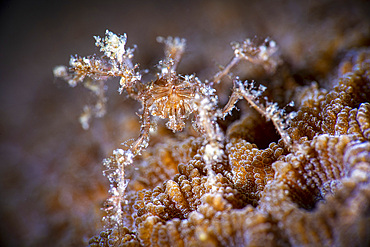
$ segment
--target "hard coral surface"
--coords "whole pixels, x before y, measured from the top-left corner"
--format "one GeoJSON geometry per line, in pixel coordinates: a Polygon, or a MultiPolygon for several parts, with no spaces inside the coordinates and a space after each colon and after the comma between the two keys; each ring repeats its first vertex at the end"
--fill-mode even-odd
{"type": "MultiPolygon", "coordinates": [[[[128,189],[123,207],[123,228],[107,229],[89,241],[91,246],[107,246],[111,244],[126,246],[321,246],[344,246],[351,244],[366,246],[369,242],[370,180],[370,144],[369,140],[370,122],[370,49],[361,49],[348,52],[339,66],[337,76],[322,82],[333,87],[326,90],[318,88],[316,84],[309,86],[297,86],[293,89],[301,94],[295,98],[298,113],[287,130],[294,142],[288,147],[283,141],[271,142],[267,148],[259,148],[256,144],[249,142],[244,134],[245,130],[252,131],[256,123],[243,120],[229,127],[224,160],[211,165],[216,174],[215,183],[209,181],[203,156],[204,148],[199,137],[153,147],[149,155],[136,165],[136,169],[131,175],[134,179],[128,189]]],[[[251,119],[258,112],[253,112],[247,116],[251,119]]],[[[265,135],[261,132],[254,135],[265,135]]]]}

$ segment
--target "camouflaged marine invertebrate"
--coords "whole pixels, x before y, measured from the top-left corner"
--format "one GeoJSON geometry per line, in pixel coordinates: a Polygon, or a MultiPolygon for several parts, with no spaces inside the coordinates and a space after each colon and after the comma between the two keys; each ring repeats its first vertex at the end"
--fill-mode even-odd
{"type": "Polygon", "coordinates": [[[274,103],[274,91],[267,96],[263,85],[249,81],[242,81],[230,72],[242,59],[248,61],[249,66],[261,66],[269,76],[281,76],[277,71],[282,61],[278,55],[277,45],[268,38],[261,44],[248,40],[233,45],[234,55],[230,63],[208,82],[203,83],[197,77],[177,75],[176,69],[185,48],[185,41],[177,38],[158,39],[165,44],[165,59],[159,63],[160,70],[155,81],[143,83],[137,67],[131,63],[132,50],[124,50],[126,36],[119,37],[109,32],[104,42],[97,38],[97,43],[106,56],[101,59],[78,59],[79,63],[71,62],[72,68],[69,74],[65,68],[58,68],[56,74],[74,82],[81,81],[84,76],[102,80],[106,76],[120,76],[121,92],[125,89],[131,97],[141,102],[143,107],[141,117],[142,125],[140,137],[125,148],[118,149],[104,162],[107,168],[105,172],[111,183],[111,198],[106,201],[106,228],[90,240],[90,246],[345,246],[350,244],[358,246],[369,244],[370,174],[370,49],[362,49],[349,51],[337,69],[337,76],[303,86],[294,85],[295,95],[279,95],[294,101],[288,104],[294,111],[288,112],[274,103]],[[187,132],[179,139],[167,139],[153,147],[147,147],[152,116],[168,119],[166,126],[173,131],[183,130],[187,119],[192,116],[196,137],[187,132]],[[237,101],[244,99],[254,109],[243,112],[241,119],[226,124],[224,134],[217,122],[233,110],[237,101]],[[216,83],[229,83],[233,89],[228,102],[222,111],[218,106],[217,93],[213,88],[216,83]],[[230,76],[232,83],[226,80],[230,76]]]}

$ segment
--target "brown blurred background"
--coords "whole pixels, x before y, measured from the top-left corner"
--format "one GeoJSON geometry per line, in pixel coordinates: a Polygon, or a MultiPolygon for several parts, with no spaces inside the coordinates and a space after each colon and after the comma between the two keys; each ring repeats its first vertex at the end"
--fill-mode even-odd
{"type": "Polygon", "coordinates": [[[179,36],[187,39],[187,50],[180,67],[180,73],[196,73],[202,80],[217,72],[217,66],[226,64],[232,56],[230,41],[241,41],[246,38],[271,36],[280,46],[284,60],[291,66],[292,72],[301,76],[302,82],[321,79],[335,66],[338,58],[348,48],[370,45],[370,28],[369,1],[305,1],[258,1],[174,1],[25,1],[2,1],[0,16],[0,156],[0,246],[83,246],[101,227],[101,213],[99,209],[107,195],[108,183],[102,173],[101,160],[109,155],[122,141],[138,136],[138,119],[132,112],[140,106],[116,92],[118,81],[110,80],[107,94],[109,98],[108,113],[105,118],[93,121],[90,130],[84,132],[77,121],[83,106],[92,96],[82,88],[71,89],[64,82],[53,78],[52,70],[54,66],[62,64],[67,65],[70,55],[78,54],[84,56],[99,52],[94,45],[93,35],[103,36],[106,29],[119,33],[128,33],[128,46],[138,45],[134,60],[143,68],[152,69],[163,54],[162,45],[156,43],[156,36],[179,36]]]}

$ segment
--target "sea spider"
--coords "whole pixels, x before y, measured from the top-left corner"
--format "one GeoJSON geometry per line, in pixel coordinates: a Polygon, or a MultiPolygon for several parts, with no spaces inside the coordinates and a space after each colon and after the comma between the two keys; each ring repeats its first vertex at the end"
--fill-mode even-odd
{"type": "Polygon", "coordinates": [[[158,38],[158,41],[165,44],[165,58],[158,63],[159,71],[155,80],[148,82],[144,82],[137,65],[132,62],[134,48],[125,48],[127,35],[117,35],[107,30],[105,38],[95,37],[96,45],[105,54],[101,57],[94,56],[84,57],[71,56],[69,69],[64,66],[59,66],[54,69],[54,76],[64,78],[72,86],[82,83],[85,87],[94,92],[98,99],[96,105],[85,107],[80,120],[84,129],[89,128],[89,120],[92,116],[101,117],[105,111],[105,82],[108,77],[120,77],[120,93],[126,92],[128,96],[140,102],[142,106],[140,115],[141,121],[141,135],[133,142],[127,143],[126,147],[114,150],[112,156],[104,160],[105,173],[111,184],[109,192],[112,196],[106,201],[107,221],[114,224],[113,228],[122,227],[122,203],[124,203],[124,194],[128,181],[125,177],[125,166],[133,163],[133,158],[148,146],[150,131],[154,117],[168,120],[166,126],[174,132],[183,130],[185,126],[185,120],[194,115],[193,126],[204,138],[202,157],[206,165],[209,183],[214,185],[216,175],[211,166],[224,159],[224,135],[217,122],[218,118],[222,117],[231,112],[238,100],[244,98],[258,111],[268,119],[272,121],[288,146],[290,139],[285,129],[293,115],[287,114],[275,104],[268,101],[262,94],[264,90],[263,86],[256,88],[253,83],[243,82],[231,75],[231,69],[242,60],[261,66],[269,73],[274,73],[280,62],[278,57],[274,59],[277,49],[275,42],[267,39],[260,45],[248,39],[241,44],[233,43],[234,57],[226,67],[214,76],[210,82],[203,83],[194,75],[179,75],[176,70],[185,48],[185,40],[178,38],[158,38]],[[234,84],[233,92],[223,111],[217,107],[218,101],[213,85],[221,82],[222,78],[231,76],[234,84]]]}
{"type": "Polygon", "coordinates": [[[166,125],[168,128],[174,131],[181,131],[185,126],[184,120],[193,112],[192,99],[193,99],[198,85],[197,83],[197,79],[193,77],[192,78],[188,77],[182,78],[176,76],[169,79],[171,80],[166,80],[162,78],[157,79],[150,87],[149,92],[150,97],[148,100],[148,104],[150,105],[150,109],[151,115],[159,117],[163,119],[169,119],[166,125]]]}
{"type": "Polygon", "coordinates": [[[125,48],[127,35],[117,35],[107,30],[105,38],[95,37],[96,44],[105,55],[101,57],[94,56],[84,57],[71,57],[69,70],[64,66],[60,66],[55,69],[54,73],[57,77],[61,77],[68,81],[71,86],[74,86],[81,82],[98,96],[98,103],[93,107],[85,107],[85,111],[80,120],[84,128],[88,128],[88,122],[92,116],[98,117],[102,115],[102,102],[105,102],[104,88],[100,82],[104,81],[109,77],[120,77],[120,87],[119,92],[126,91],[130,97],[142,103],[141,124],[141,136],[129,147],[134,154],[140,153],[141,149],[146,147],[149,140],[149,133],[152,120],[151,116],[155,116],[163,119],[168,119],[166,126],[175,132],[184,130],[185,125],[185,121],[193,112],[196,120],[203,119],[203,121],[193,124],[200,133],[208,133],[207,138],[214,139],[214,131],[208,128],[214,128],[216,121],[206,119],[211,117],[212,113],[216,108],[217,98],[214,93],[214,89],[203,83],[195,75],[181,75],[177,74],[176,69],[179,63],[185,48],[185,39],[168,37],[168,38],[159,37],[157,40],[165,45],[165,58],[158,65],[160,71],[157,74],[157,79],[150,82],[143,82],[141,74],[138,70],[138,65],[134,65],[132,62],[134,48],[125,48]],[[200,110],[205,107],[209,107],[207,111],[200,110]],[[201,117],[199,112],[204,112],[201,117]]]}

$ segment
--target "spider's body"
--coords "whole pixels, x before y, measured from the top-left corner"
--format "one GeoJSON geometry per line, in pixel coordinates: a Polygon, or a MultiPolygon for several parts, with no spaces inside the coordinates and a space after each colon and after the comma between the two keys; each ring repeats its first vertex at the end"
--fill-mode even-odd
{"type": "Polygon", "coordinates": [[[196,90],[196,83],[185,79],[180,78],[176,76],[177,77],[172,77],[168,80],[163,78],[158,78],[150,87],[150,98],[148,102],[150,106],[149,108],[152,116],[157,116],[163,119],[169,119],[167,126],[170,129],[174,131],[181,131],[185,126],[184,120],[191,114],[194,110],[192,106],[192,100],[194,97],[196,90]]]}

